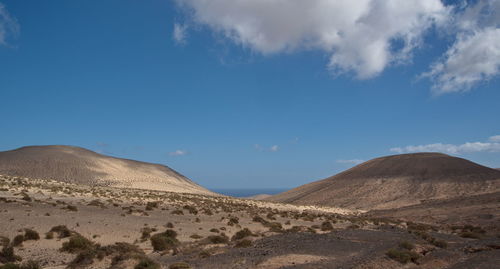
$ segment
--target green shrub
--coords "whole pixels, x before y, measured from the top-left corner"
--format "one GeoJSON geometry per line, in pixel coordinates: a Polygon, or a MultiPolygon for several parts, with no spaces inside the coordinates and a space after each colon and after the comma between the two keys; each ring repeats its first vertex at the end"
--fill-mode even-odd
{"type": "Polygon", "coordinates": [[[53,239],[54,237],[54,232],[47,232],[45,236],[45,239],[53,239]]]}
{"type": "Polygon", "coordinates": [[[190,237],[190,238],[195,239],[200,239],[204,237],[197,234],[192,234],[190,237]]]}
{"type": "Polygon", "coordinates": [[[188,264],[184,262],[176,262],[178,263],[171,264],[169,267],[169,269],[191,269],[191,266],[188,264]]]}
{"type": "Polygon", "coordinates": [[[332,226],[331,222],[327,221],[324,221],[321,225],[321,230],[324,231],[329,231],[333,230],[333,224],[332,226]]]}
{"type": "Polygon", "coordinates": [[[59,238],[63,238],[70,237],[72,233],[65,225],[60,225],[52,227],[50,231],[48,232],[52,232],[57,233],[59,238]]]}
{"type": "Polygon", "coordinates": [[[31,260],[30,260],[25,263],[23,263],[20,267],[20,269],[40,269],[42,268],[39,263],[39,262],[31,260]]]}
{"type": "Polygon", "coordinates": [[[412,262],[416,262],[417,260],[420,256],[415,252],[407,250],[393,249],[389,249],[386,253],[386,255],[390,258],[399,262],[405,264],[411,261],[412,262]]]}
{"type": "Polygon", "coordinates": [[[448,245],[446,241],[440,240],[433,240],[432,243],[434,245],[437,247],[442,248],[447,248],[448,245]]]}
{"type": "Polygon", "coordinates": [[[184,212],[182,210],[178,209],[174,210],[170,213],[172,214],[177,215],[184,215],[184,212]]]}
{"type": "Polygon", "coordinates": [[[461,232],[460,235],[461,237],[466,238],[478,239],[481,238],[481,235],[475,232],[465,231],[463,232],[461,232]]]}
{"type": "Polygon", "coordinates": [[[189,213],[195,215],[199,214],[198,213],[198,210],[194,207],[189,205],[185,205],[183,208],[187,210],[188,210],[189,213]]]}
{"type": "Polygon", "coordinates": [[[269,228],[269,231],[274,232],[279,232],[277,233],[283,232],[283,229],[281,223],[277,222],[270,222],[272,223],[268,223],[264,225],[269,228]]]}
{"type": "Polygon", "coordinates": [[[248,239],[244,239],[239,241],[235,244],[236,249],[237,248],[242,248],[251,247],[252,245],[252,241],[248,239]]]}
{"type": "Polygon", "coordinates": [[[245,228],[235,233],[235,235],[230,239],[233,241],[242,239],[249,236],[251,236],[254,234],[247,228],[245,228]]]}
{"type": "Polygon", "coordinates": [[[39,240],[40,238],[40,237],[37,231],[30,229],[25,229],[24,240],[24,241],[29,240],[39,240]]]}
{"type": "Polygon", "coordinates": [[[152,229],[148,227],[146,227],[142,229],[141,239],[145,240],[146,239],[150,238],[152,231],[152,229]]]}
{"type": "Polygon", "coordinates": [[[5,246],[0,253],[0,263],[6,263],[20,261],[21,259],[22,258],[14,254],[14,248],[11,246],[5,246]]]}
{"type": "Polygon", "coordinates": [[[64,208],[70,211],[74,211],[74,212],[78,211],[78,208],[76,206],[72,205],[68,205],[66,206],[68,207],[64,208]]]}
{"type": "Polygon", "coordinates": [[[7,246],[10,244],[10,240],[9,238],[4,236],[0,236],[0,246],[6,247],[7,246]]]}
{"type": "Polygon", "coordinates": [[[205,250],[204,250],[200,252],[199,255],[200,258],[207,258],[211,256],[211,253],[209,251],[205,250]]]}
{"type": "Polygon", "coordinates": [[[76,234],[71,236],[68,242],[64,242],[62,247],[61,250],[67,252],[74,253],[91,249],[94,247],[94,243],[89,240],[81,235],[80,234],[76,234]]]}
{"type": "Polygon", "coordinates": [[[22,268],[18,265],[13,263],[8,263],[6,264],[2,265],[1,264],[0,269],[20,269],[22,268]]]}
{"type": "Polygon", "coordinates": [[[146,257],[142,258],[134,268],[135,269],[160,269],[161,267],[159,265],[148,258],[144,258],[146,257]]]}
{"type": "Polygon", "coordinates": [[[179,242],[176,238],[177,234],[175,231],[171,230],[167,230],[166,232],[154,234],[150,239],[152,245],[154,250],[157,251],[162,251],[172,249],[176,247],[179,243],[179,242]]]}
{"type": "Polygon", "coordinates": [[[404,249],[411,250],[415,248],[415,246],[411,243],[407,241],[402,241],[401,243],[400,241],[399,247],[404,249]]]}
{"type": "Polygon", "coordinates": [[[90,247],[86,249],[81,249],[77,256],[72,260],[68,267],[69,268],[81,268],[86,266],[92,264],[97,254],[97,249],[92,247],[90,247]]]}
{"type": "Polygon", "coordinates": [[[151,211],[152,210],[155,208],[158,208],[158,202],[147,202],[145,210],[151,211]]]}
{"type": "Polygon", "coordinates": [[[254,216],[252,220],[254,222],[258,222],[264,225],[270,222],[268,222],[268,221],[259,216],[254,216]]]}
{"type": "Polygon", "coordinates": [[[22,245],[23,241],[25,240],[24,235],[17,235],[17,237],[16,235],[12,241],[12,246],[18,246],[22,245]]]}
{"type": "Polygon", "coordinates": [[[231,226],[235,226],[234,225],[239,223],[239,218],[237,217],[230,217],[229,221],[228,221],[227,225],[231,226]]]}
{"type": "Polygon", "coordinates": [[[208,241],[212,243],[213,244],[224,244],[229,242],[229,238],[227,236],[223,235],[210,235],[212,236],[208,236],[208,241]]]}

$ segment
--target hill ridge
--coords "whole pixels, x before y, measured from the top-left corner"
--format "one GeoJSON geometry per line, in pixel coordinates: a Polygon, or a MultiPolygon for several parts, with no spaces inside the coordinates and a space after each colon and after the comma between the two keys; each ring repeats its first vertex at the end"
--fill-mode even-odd
{"type": "Polygon", "coordinates": [[[11,176],[20,176],[30,178],[51,179],[59,181],[95,186],[111,186],[129,188],[145,189],[204,194],[215,194],[202,187],[173,169],[165,165],[134,160],[104,155],[82,147],[63,145],[46,145],[36,146],[26,146],[12,150],[0,152],[0,174],[11,176]]]}
{"type": "Polygon", "coordinates": [[[392,155],[372,159],[328,178],[303,185],[291,190],[271,197],[266,200],[299,204],[308,204],[345,207],[353,209],[379,209],[400,207],[419,203],[423,200],[434,198],[445,198],[498,191],[500,184],[500,171],[480,165],[464,159],[440,153],[412,153],[408,154],[392,155]]]}

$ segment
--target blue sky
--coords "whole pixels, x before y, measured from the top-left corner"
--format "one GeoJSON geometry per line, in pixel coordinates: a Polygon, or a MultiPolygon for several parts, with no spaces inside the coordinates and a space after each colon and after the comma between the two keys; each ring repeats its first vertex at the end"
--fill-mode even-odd
{"type": "MultiPolygon", "coordinates": [[[[410,9],[417,11],[418,25],[386,31],[387,27],[368,29],[380,41],[387,41],[390,46],[381,50],[367,51],[374,40],[358,40],[363,35],[359,28],[334,24],[292,25],[294,6],[267,15],[270,6],[228,4],[225,0],[216,0],[208,8],[202,0],[174,1],[163,0],[135,1],[130,0],[36,1],[0,0],[0,113],[1,117],[0,150],[8,150],[28,145],[66,144],[80,146],[114,156],[166,164],[205,186],[212,188],[281,188],[292,187],[329,176],[350,167],[359,161],[390,154],[418,151],[439,151],[466,158],[494,168],[500,165],[500,109],[499,56],[495,41],[500,39],[498,18],[478,12],[482,5],[498,5],[498,1],[475,1],[460,7],[434,0],[426,1],[433,5],[410,9]],[[339,39],[327,40],[330,29],[339,27],[339,39]],[[475,65],[474,50],[488,55],[475,65]],[[451,27],[474,20],[475,26],[451,27]]],[[[348,10],[364,8],[374,16],[387,11],[396,19],[398,10],[369,7],[346,7],[348,10]]],[[[315,15],[311,10],[304,17],[315,15]]],[[[343,11],[332,10],[332,15],[343,11]]],[[[406,25],[397,21],[390,24],[406,25]]]]}

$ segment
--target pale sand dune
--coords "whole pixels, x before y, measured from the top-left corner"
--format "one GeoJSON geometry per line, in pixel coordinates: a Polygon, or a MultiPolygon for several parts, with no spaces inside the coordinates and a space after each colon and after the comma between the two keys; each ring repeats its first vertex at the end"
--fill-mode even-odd
{"type": "Polygon", "coordinates": [[[33,178],[51,179],[59,181],[96,186],[108,186],[176,192],[214,195],[216,194],[200,186],[167,166],[112,157],[96,153],[82,148],[69,146],[29,146],[10,151],[0,152],[0,174],[33,178]]]}

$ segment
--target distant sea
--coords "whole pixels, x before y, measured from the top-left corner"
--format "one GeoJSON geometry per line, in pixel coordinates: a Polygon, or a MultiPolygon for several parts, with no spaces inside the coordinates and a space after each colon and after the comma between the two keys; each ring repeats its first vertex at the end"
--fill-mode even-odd
{"type": "Polygon", "coordinates": [[[272,195],[280,193],[289,190],[288,188],[272,188],[250,189],[220,189],[214,188],[216,189],[210,189],[210,190],[224,195],[236,197],[247,197],[256,195],[261,194],[267,194],[272,195]]]}

